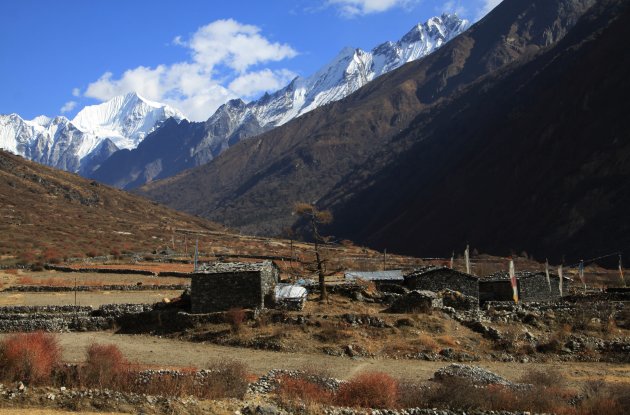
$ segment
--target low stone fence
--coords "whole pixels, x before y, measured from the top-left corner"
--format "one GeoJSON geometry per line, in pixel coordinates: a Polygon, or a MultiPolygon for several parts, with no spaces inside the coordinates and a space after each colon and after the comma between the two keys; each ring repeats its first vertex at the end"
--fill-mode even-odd
{"type": "Polygon", "coordinates": [[[117,324],[117,320],[126,314],[141,313],[152,310],[153,306],[146,304],[110,304],[95,309],[90,306],[18,306],[0,307],[0,332],[27,332],[40,330],[50,332],[79,331],[95,331],[113,329],[117,324]]]}
{"type": "Polygon", "coordinates": [[[85,286],[78,286],[74,287],[70,286],[55,286],[43,285],[39,286],[23,285],[12,286],[6,288],[1,292],[71,292],[78,291],[82,292],[89,291],[142,291],[165,290],[185,290],[191,286],[187,284],[173,284],[153,285],[155,284],[127,285],[121,284],[119,285],[85,286]]]}
{"type": "MultiPolygon", "coordinates": [[[[191,328],[203,323],[219,324],[225,322],[225,313],[221,312],[205,314],[190,314],[174,308],[158,308],[164,305],[142,304],[108,304],[95,308],[88,306],[16,306],[0,307],[0,332],[27,332],[40,330],[50,332],[81,331],[94,331],[107,330],[116,328],[122,332],[135,333],[153,331],[170,331],[191,328]]],[[[246,310],[246,318],[250,319],[254,317],[254,311],[246,310]]]]}
{"type": "Polygon", "coordinates": [[[144,275],[149,276],[157,276],[158,273],[151,271],[146,270],[130,269],[108,268],[76,268],[63,266],[59,266],[50,264],[47,264],[43,267],[48,270],[52,270],[60,272],[68,272],[91,273],[99,273],[122,274],[144,275]]]}

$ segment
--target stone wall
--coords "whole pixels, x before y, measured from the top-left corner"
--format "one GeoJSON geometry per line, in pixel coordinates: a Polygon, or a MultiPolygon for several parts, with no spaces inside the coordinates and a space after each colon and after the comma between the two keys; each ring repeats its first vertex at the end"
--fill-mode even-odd
{"type": "Polygon", "coordinates": [[[18,306],[0,307],[0,332],[29,332],[39,330],[51,332],[76,331],[95,331],[113,329],[116,325],[117,319],[125,315],[142,313],[152,309],[152,305],[134,304],[112,304],[102,306],[97,309],[87,306],[18,306]]]}
{"type": "Polygon", "coordinates": [[[204,274],[193,274],[191,285],[191,295],[192,313],[208,313],[228,310],[232,308],[264,308],[267,301],[272,294],[277,280],[277,271],[273,266],[256,271],[246,271],[204,274]]]}
{"type": "Polygon", "coordinates": [[[171,284],[155,285],[151,284],[133,285],[126,285],[120,284],[118,285],[82,286],[59,286],[37,285],[18,285],[5,288],[2,292],[71,292],[76,291],[80,292],[93,291],[135,291],[168,290],[184,290],[190,287],[186,284],[171,284]]]}
{"type": "MultiPolygon", "coordinates": [[[[551,301],[559,298],[560,294],[558,284],[559,280],[557,275],[550,275],[551,287],[551,292],[545,274],[541,272],[533,273],[523,272],[516,275],[517,279],[518,289],[519,301],[528,302],[551,301]]],[[[482,279],[480,282],[480,300],[482,303],[488,301],[513,301],[511,283],[506,273],[502,278],[490,278],[486,280],[482,279]]],[[[563,294],[568,293],[570,280],[564,279],[563,294]]]]}
{"type": "MultiPolygon", "coordinates": [[[[557,276],[552,275],[550,276],[551,286],[551,292],[544,273],[538,273],[518,280],[519,292],[519,300],[529,302],[548,301],[556,299],[560,296],[558,284],[559,280],[557,276]]],[[[568,280],[564,280],[563,292],[568,292],[568,280]]]]}
{"type": "Polygon", "coordinates": [[[463,294],[477,298],[479,297],[479,291],[478,278],[447,268],[441,268],[408,275],[405,279],[405,285],[412,290],[425,290],[437,292],[448,289],[460,292],[463,294]]]}

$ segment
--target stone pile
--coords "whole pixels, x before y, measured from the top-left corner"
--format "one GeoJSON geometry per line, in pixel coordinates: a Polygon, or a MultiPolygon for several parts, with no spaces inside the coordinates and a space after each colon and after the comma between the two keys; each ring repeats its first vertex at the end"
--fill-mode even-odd
{"type": "Polygon", "coordinates": [[[262,376],[255,382],[249,384],[248,393],[253,394],[268,394],[273,392],[279,387],[279,377],[286,376],[293,378],[304,378],[321,386],[329,390],[333,391],[337,390],[343,381],[338,379],[310,374],[303,371],[295,370],[286,370],[272,369],[266,374],[262,376]]]}
{"type": "Polygon", "coordinates": [[[476,385],[485,385],[494,384],[508,386],[514,386],[515,384],[496,374],[478,366],[458,364],[452,364],[439,369],[434,374],[433,380],[442,381],[454,378],[467,380],[476,385]]]}
{"type": "Polygon", "coordinates": [[[435,308],[442,307],[442,302],[436,293],[431,291],[413,290],[397,299],[392,303],[388,311],[394,313],[401,313],[430,312],[435,308]]]}

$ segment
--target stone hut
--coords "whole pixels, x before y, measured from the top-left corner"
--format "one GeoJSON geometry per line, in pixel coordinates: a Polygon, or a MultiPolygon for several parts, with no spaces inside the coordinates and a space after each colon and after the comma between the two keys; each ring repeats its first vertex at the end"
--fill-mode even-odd
{"type": "Polygon", "coordinates": [[[202,266],[198,272],[191,274],[191,313],[207,313],[221,311],[226,311],[232,308],[263,308],[273,302],[274,289],[279,279],[279,268],[270,260],[258,263],[216,263],[202,266]]]}
{"type": "Polygon", "coordinates": [[[374,271],[370,272],[360,271],[347,271],[344,275],[345,281],[352,281],[361,280],[374,282],[377,288],[383,284],[403,284],[405,280],[403,275],[402,270],[386,270],[382,271],[374,271]]]}
{"type": "Polygon", "coordinates": [[[426,290],[436,292],[448,289],[457,291],[469,297],[479,298],[479,278],[473,275],[458,271],[445,267],[423,267],[415,270],[405,276],[405,286],[411,290],[426,290]]]}
{"type": "MultiPolygon", "coordinates": [[[[559,287],[559,279],[558,275],[550,274],[551,290],[544,272],[516,272],[518,296],[519,294],[519,301],[530,302],[551,301],[560,297],[559,287]]],[[[479,294],[480,302],[493,301],[513,301],[511,284],[508,272],[501,272],[479,279],[479,294]]],[[[571,282],[571,278],[563,277],[563,294],[568,292],[569,286],[571,282]]]]}

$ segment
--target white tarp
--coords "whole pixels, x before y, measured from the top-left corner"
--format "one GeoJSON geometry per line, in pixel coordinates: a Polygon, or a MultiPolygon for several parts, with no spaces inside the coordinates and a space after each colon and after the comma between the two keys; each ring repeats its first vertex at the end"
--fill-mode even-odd
{"type": "Polygon", "coordinates": [[[301,299],[307,297],[307,292],[306,288],[298,285],[288,284],[278,284],[275,288],[275,298],[278,300],[297,299],[301,299]]]}

